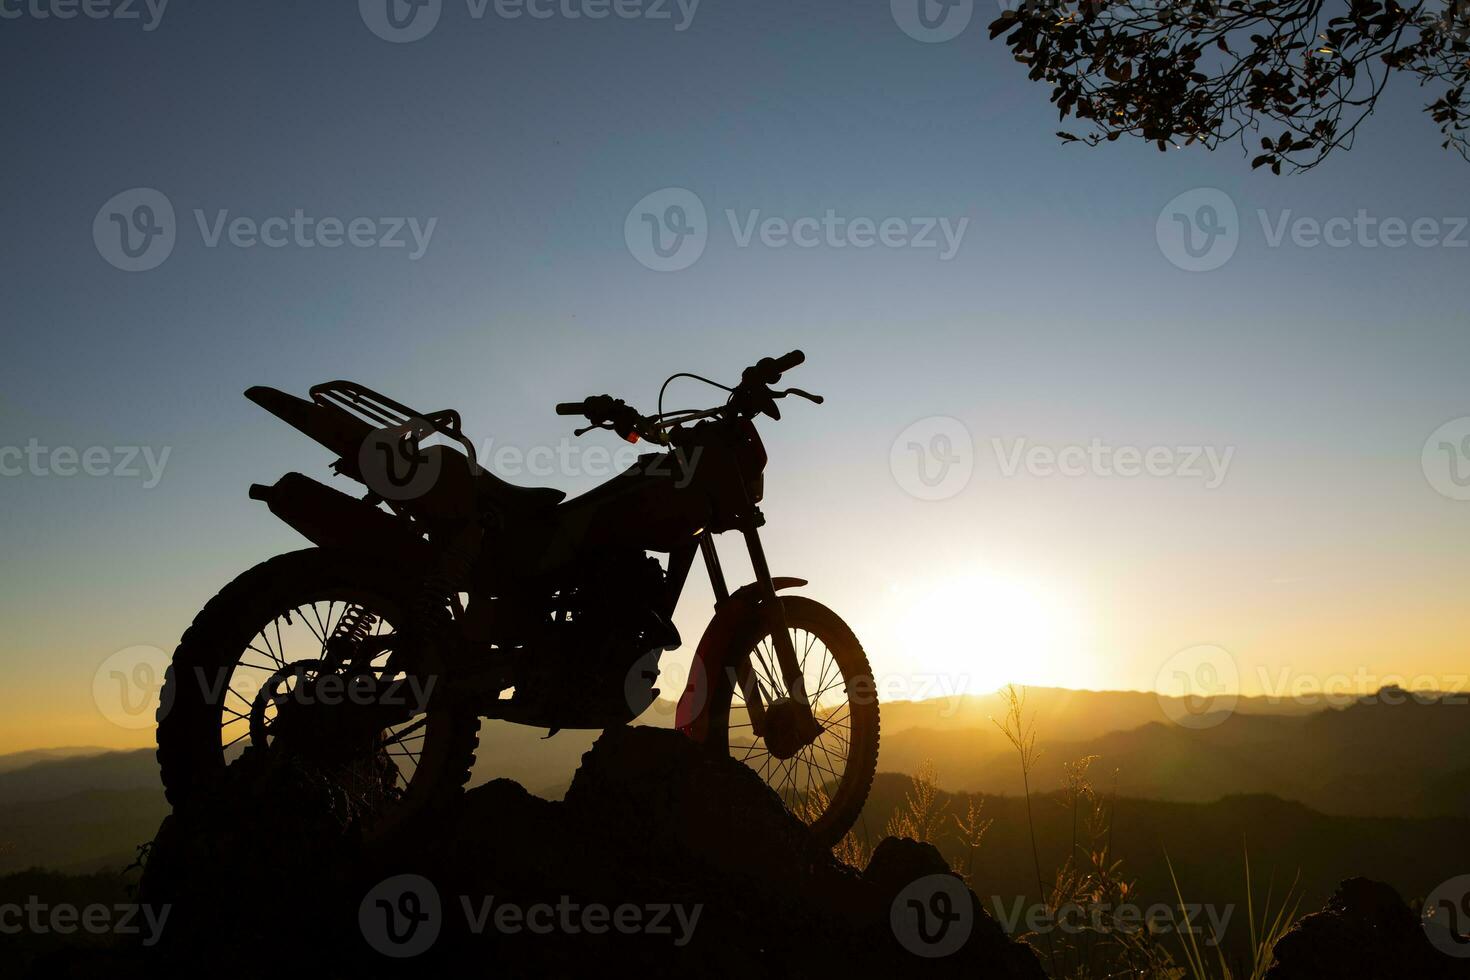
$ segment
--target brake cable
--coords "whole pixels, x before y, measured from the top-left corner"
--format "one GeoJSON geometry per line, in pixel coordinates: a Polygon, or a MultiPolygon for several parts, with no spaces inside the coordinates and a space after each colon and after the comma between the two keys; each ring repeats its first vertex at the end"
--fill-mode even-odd
{"type": "Polygon", "coordinates": [[[699,375],[687,372],[679,372],[667,378],[660,388],[657,403],[657,410],[660,417],[664,414],[662,408],[662,400],[668,386],[673,380],[684,377],[703,382],[727,392],[734,392],[733,388],[699,375]]]}

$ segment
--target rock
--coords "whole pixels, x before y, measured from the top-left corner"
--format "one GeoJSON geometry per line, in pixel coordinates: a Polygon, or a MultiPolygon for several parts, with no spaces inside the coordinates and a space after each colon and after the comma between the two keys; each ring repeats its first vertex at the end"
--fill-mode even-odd
{"type": "Polygon", "coordinates": [[[889,837],[881,841],[874,850],[863,876],[888,894],[894,894],[918,877],[951,872],[949,866],[935,846],[908,838],[889,837]]]}
{"type": "Polygon", "coordinates": [[[895,904],[918,900],[921,908],[927,904],[933,910],[939,892],[951,893],[954,902],[968,903],[968,936],[959,950],[945,957],[946,965],[966,964],[972,975],[1033,980],[1045,980],[1046,976],[1035,953],[1030,946],[1012,941],[999,924],[990,916],[977,896],[955,875],[934,845],[907,838],[888,837],[876,845],[863,877],[877,889],[880,900],[889,911],[889,942],[895,941],[909,954],[924,947],[923,935],[916,937],[893,918],[895,904]],[[913,894],[915,883],[933,883],[920,889],[917,895],[913,894]]]}
{"type": "Polygon", "coordinates": [[[1274,960],[1265,980],[1465,980],[1470,977],[1470,959],[1455,959],[1432,946],[1420,921],[1391,886],[1361,877],[1343,881],[1322,911],[1303,918],[1275,945],[1274,960]]]}
{"type": "Polygon", "coordinates": [[[863,872],[845,865],[815,843],[755,772],[731,758],[712,755],[674,731],[625,727],[606,732],[585,756],[563,802],[544,801],[508,779],[471,789],[458,806],[385,855],[357,849],[349,821],[311,773],[247,758],[229,769],[219,788],[166,819],[152,850],[140,899],[172,904],[175,916],[157,949],[123,951],[108,967],[114,976],[151,976],[175,965],[208,962],[212,976],[255,976],[282,957],[320,977],[379,975],[389,969],[442,974],[474,964],[515,977],[596,975],[776,977],[835,973],[1045,980],[1032,948],[1010,940],[932,846],[910,840],[883,840],[863,872]]]}

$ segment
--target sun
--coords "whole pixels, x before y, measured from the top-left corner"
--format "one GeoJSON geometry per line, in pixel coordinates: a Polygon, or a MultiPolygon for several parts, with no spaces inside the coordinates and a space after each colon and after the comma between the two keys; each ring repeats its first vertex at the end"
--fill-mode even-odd
{"type": "Polygon", "coordinates": [[[1061,594],[1015,576],[984,571],[973,571],[939,578],[922,585],[894,589],[888,614],[889,650],[898,655],[896,665],[914,686],[931,689],[910,691],[905,700],[965,693],[988,693],[1011,683],[1077,688],[1093,672],[1080,659],[1079,624],[1061,594]]]}

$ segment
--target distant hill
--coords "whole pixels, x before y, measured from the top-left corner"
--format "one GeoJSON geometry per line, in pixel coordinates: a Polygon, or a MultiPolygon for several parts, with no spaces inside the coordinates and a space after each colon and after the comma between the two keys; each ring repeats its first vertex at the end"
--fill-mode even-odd
{"type": "Polygon", "coordinates": [[[5,773],[37,763],[61,759],[103,754],[109,750],[99,747],[63,747],[59,748],[41,748],[0,755],[0,773],[5,773]]]}
{"type": "Polygon", "coordinates": [[[161,792],[158,769],[152,748],[124,751],[106,751],[95,754],[71,756],[36,761],[7,771],[0,770],[0,807],[15,803],[51,800],[88,790],[119,790],[150,789],[161,792]]]}
{"type": "MultiPolygon", "coordinates": [[[[1034,720],[1042,753],[1031,788],[1044,793],[1064,785],[1064,763],[1095,755],[1091,778],[1104,789],[1126,797],[1171,803],[1206,803],[1241,794],[1270,795],[1339,816],[1470,816],[1470,708],[1458,704],[1360,703],[1341,710],[1249,698],[1217,726],[1190,730],[1165,721],[1158,699],[1149,693],[1028,690],[1027,717],[1034,720]]],[[[50,750],[0,757],[0,870],[39,862],[46,867],[88,870],[117,862],[150,836],[166,810],[153,751],[50,750]]],[[[912,774],[925,760],[934,762],[941,788],[1016,796],[1023,790],[1015,753],[989,719],[1005,711],[998,695],[884,704],[880,771],[912,774]]],[[[508,776],[546,798],[560,798],[597,732],[563,731],[548,740],[543,730],[487,721],[482,724],[480,749],[470,785],[508,776]]],[[[673,704],[658,701],[640,721],[658,726],[671,725],[673,704]]]]}
{"type": "MultiPolygon", "coordinates": [[[[1470,706],[1447,702],[1423,703],[1411,699],[1397,705],[1381,700],[1307,714],[1236,713],[1212,727],[1194,729],[1158,722],[1075,741],[1058,738],[1039,717],[1036,727],[1042,754],[1032,778],[1032,788],[1044,792],[1064,786],[1065,764],[1089,756],[1098,756],[1092,771],[1097,784],[1112,787],[1114,771],[1119,794],[1167,801],[1204,802],[1235,794],[1270,794],[1334,814],[1358,816],[1470,816],[1470,706]]],[[[885,707],[880,769],[912,773],[926,760],[934,762],[940,785],[947,789],[1019,795],[1023,784],[1015,752],[994,729],[901,728],[892,724],[885,707]]]]}
{"type": "Polygon", "coordinates": [[[152,839],[168,809],[160,789],[92,790],[58,798],[0,806],[0,875],[35,867],[74,873],[88,873],[103,869],[122,869],[135,859],[137,846],[152,839]]]}
{"type": "Polygon", "coordinates": [[[137,846],[151,839],[167,809],[152,749],[116,751],[79,749],[54,749],[0,756],[0,761],[18,760],[23,764],[0,769],[0,874],[36,867],[78,873],[123,868],[135,858],[137,846]]]}
{"type": "MultiPolygon", "coordinates": [[[[1184,699],[1143,692],[1121,691],[1096,691],[1033,687],[1023,688],[1027,718],[1034,718],[1039,728],[1060,740],[1082,740],[1116,730],[1133,728],[1154,722],[1166,722],[1189,710],[1184,699]]],[[[1004,718],[1007,704],[1001,691],[985,695],[962,695],[918,701],[885,702],[882,707],[885,729],[892,725],[900,729],[919,727],[945,731],[984,729],[1003,739],[991,720],[1004,718]]],[[[1237,715],[1302,716],[1322,711],[1321,703],[1262,697],[1240,697],[1232,708],[1237,715]]]]}
{"type": "MultiPolygon", "coordinates": [[[[1209,803],[1175,803],[1119,797],[1114,804],[1113,856],[1123,861],[1124,877],[1136,880],[1138,905],[1176,902],[1166,857],[1171,860],[1186,902],[1235,903],[1239,922],[1245,917],[1245,854],[1248,847],[1258,915],[1268,886],[1278,899],[1297,877],[1303,910],[1319,908],[1341,879],[1360,875],[1392,884],[1407,899],[1422,898],[1456,869],[1470,867],[1470,818],[1390,819],[1331,816],[1277,797],[1231,796],[1209,803]]],[[[1023,798],[941,793],[938,801],[952,813],[964,813],[970,800],[983,800],[983,816],[994,820],[975,861],[973,887],[990,908],[995,895],[1007,902],[1036,895],[1036,878],[1023,798]]],[[[1032,798],[1043,880],[1049,882],[1071,847],[1072,816],[1059,793],[1032,798]]],[[[880,772],[857,832],[875,842],[910,787],[908,776],[880,772]]],[[[944,820],[946,839],[936,842],[951,861],[963,859],[949,819],[944,820]]]]}

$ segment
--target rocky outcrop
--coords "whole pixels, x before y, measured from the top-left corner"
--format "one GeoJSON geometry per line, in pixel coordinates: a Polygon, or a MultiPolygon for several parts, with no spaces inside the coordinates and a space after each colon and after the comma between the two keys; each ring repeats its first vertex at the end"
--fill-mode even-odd
{"type": "MultiPolygon", "coordinates": [[[[173,909],[161,943],[109,963],[110,976],[155,976],[173,967],[207,968],[212,976],[262,976],[284,961],[317,977],[445,974],[476,966],[501,976],[915,976],[1045,980],[1032,948],[1011,941],[931,845],[891,838],[879,843],[866,870],[852,869],[815,844],[754,771],[727,758],[712,756],[676,733],[646,727],[608,731],[585,756],[564,802],[543,801],[507,779],[476,788],[411,842],[386,854],[372,855],[353,845],[350,820],[320,779],[280,761],[242,760],[213,794],[164,821],[145,872],[140,900],[173,909]]],[[[66,964],[50,963],[51,976],[64,974],[66,964]]]]}
{"type": "Polygon", "coordinates": [[[1324,909],[1301,919],[1275,946],[1275,961],[1266,975],[1266,980],[1470,980],[1470,959],[1453,956],[1433,945],[1420,920],[1392,887],[1361,877],[1343,881],[1324,909]]]}

